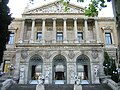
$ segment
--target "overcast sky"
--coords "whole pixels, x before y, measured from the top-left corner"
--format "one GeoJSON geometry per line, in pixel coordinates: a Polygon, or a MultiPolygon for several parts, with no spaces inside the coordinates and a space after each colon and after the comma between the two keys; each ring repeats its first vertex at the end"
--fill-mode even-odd
{"type": "MultiPolygon", "coordinates": [[[[27,2],[28,4],[29,0],[9,0],[9,4],[8,5],[10,8],[12,15],[12,16],[18,18],[16,17],[20,18],[22,13],[23,13],[24,9],[27,5],[27,2]]],[[[107,4],[107,8],[102,9],[102,11],[100,11],[99,16],[102,17],[113,17],[113,13],[112,6],[111,2],[108,2],[107,4]]],[[[33,6],[32,7],[32,8],[43,5],[44,4],[49,3],[57,0],[35,0],[35,2],[33,6]]],[[[71,0],[71,3],[79,5],[84,7],[89,4],[88,1],[89,0],[84,0],[88,2],[86,3],[78,3],[74,1],[78,1],[76,0],[71,0]]]]}

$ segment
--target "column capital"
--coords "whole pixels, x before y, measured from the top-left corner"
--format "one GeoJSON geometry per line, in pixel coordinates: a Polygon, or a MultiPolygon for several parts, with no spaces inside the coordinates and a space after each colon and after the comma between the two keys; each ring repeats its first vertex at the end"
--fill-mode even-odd
{"type": "Polygon", "coordinates": [[[68,18],[63,18],[64,21],[68,20],[66,19],[68,18]]]}
{"type": "Polygon", "coordinates": [[[34,21],[37,19],[33,18],[30,20],[34,21]]]}
{"type": "Polygon", "coordinates": [[[42,20],[46,20],[46,18],[42,18],[42,20]]]}
{"type": "Polygon", "coordinates": [[[77,20],[77,18],[72,18],[75,20],[77,20]]]}
{"type": "Polygon", "coordinates": [[[52,18],[52,20],[56,20],[56,18],[52,18]]]}
{"type": "Polygon", "coordinates": [[[98,17],[94,17],[94,20],[98,21],[98,17]]]}
{"type": "Polygon", "coordinates": [[[89,19],[86,17],[83,19],[86,21],[89,19]]]}

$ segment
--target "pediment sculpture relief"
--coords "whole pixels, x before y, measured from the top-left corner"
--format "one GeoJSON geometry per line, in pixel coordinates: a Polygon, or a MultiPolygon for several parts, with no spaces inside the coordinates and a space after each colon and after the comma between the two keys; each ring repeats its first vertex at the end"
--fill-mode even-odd
{"type": "Polygon", "coordinates": [[[64,10],[64,5],[60,2],[54,2],[56,3],[49,4],[35,9],[26,11],[26,12],[23,13],[27,14],[31,13],[29,14],[40,13],[84,13],[84,9],[80,7],[76,6],[74,6],[70,4],[68,8],[70,9],[66,12],[64,10]]]}

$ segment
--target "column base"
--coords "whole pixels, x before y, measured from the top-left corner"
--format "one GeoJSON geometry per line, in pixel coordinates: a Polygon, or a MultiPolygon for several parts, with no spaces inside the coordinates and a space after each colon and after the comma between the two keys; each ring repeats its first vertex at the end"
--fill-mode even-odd
{"type": "Polygon", "coordinates": [[[79,43],[78,40],[75,40],[74,43],[79,43]]]}
{"type": "Polygon", "coordinates": [[[45,43],[45,40],[42,40],[42,43],[45,43]]]}
{"type": "Polygon", "coordinates": [[[52,40],[52,43],[56,43],[56,40],[52,40]]]}
{"type": "Polygon", "coordinates": [[[19,40],[18,43],[23,43],[23,40],[19,40]]]}
{"type": "Polygon", "coordinates": [[[19,84],[24,84],[24,79],[20,79],[19,82],[19,84]]]}
{"type": "Polygon", "coordinates": [[[63,43],[67,43],[69,41],[65,40],[64,39],[63,43]]]}
{"type": "Polygon", "coordinates": [[[30,40],[30,43],[34,43],[34,41],[32,40],[30,40]]]}

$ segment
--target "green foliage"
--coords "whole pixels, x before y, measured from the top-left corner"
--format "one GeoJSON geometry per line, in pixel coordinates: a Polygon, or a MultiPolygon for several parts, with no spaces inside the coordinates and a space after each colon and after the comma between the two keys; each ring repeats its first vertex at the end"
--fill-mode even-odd
{"type": "Polygon", "coordinates": [[[68,4],[69,6],[69,1],[59,0],[63,3],[64,7],[64,11],[67,12],[69,9],[68,4]]]}
{"type": "Polygon", "coordinates": [[[112,80],[116,82],[118,82],[118,76],[119,78],[118,74],[116,64],[114,59],[110,58],[107,52],[104,52],[104,63],[103,61],[104,71],[105,75],[110,75],[112,80]]]}
{"type": "MultiPolygon", "coordinates": [[[[85,16],[92,17],[98,16],[99,10],[102,10],[100,9],[104,8],[108,6],[104,3],[106,3],[105,0],[91,0],[90,5],[89,3],[88,7],[85,8],[85,14],[84,12],[85,16]]],[[[61,0],[61,1],[64,5],[65,9],[64,7],[64,11],[68,11],[69,10],[68,5],[70,1],[71,0],[61,0]]],[[[77,0],[77,2],[84,2],[84,0],[77,0]]],[[[110,1],[112,0],[107,0],[110,1]]]]}
{"type": "Polygon", "coordinates": [[[3,0],[0,2],[0,65],[2,61],[1,60],[2,60],[3,52],[6,48],[6,44],[8,41],[10,31],[9,33],[8,29],[8,26],[11,22],[12,20],[9,7],[7,5],[9,1],[10,0],[3,0]]]}
{"type": "MultiPolygon", "coordinates": [[[[84,12],[85,16],[92,17],[98,16],[99,10],[101,10],[103,8],[107,7],[105,0],[91,0],[90,5],[89,3],[88,7],[85,8],[85,14],[84,12]]],[[[59,0],[63,3],[64,7],[64,11],[67,12],[69,9],[68,5],[69,5],[70,0],[59,0]]],[[[77,0],[78,3],[79,2],[84,2],[84,0],[77,0]]],[[[32,2],[35,0],[30,0],[32,2]]],[[[107,0],[109,2],[112,0],[107,0]]],[[[86,2],[87,2],[87,1],[86,0],[86,2]]],[[[76,1],[76,0],[75,0],[75,1],[76,1]]]]}
{"type": "Polygon", "coordinates": [[[86,8],[85,13],[86,16],[91,17],[98,16],[98,12],[97,8],[98,6],[97,2],[91,2],[93,3],[89,4],[88,8],[86,8]]]}

